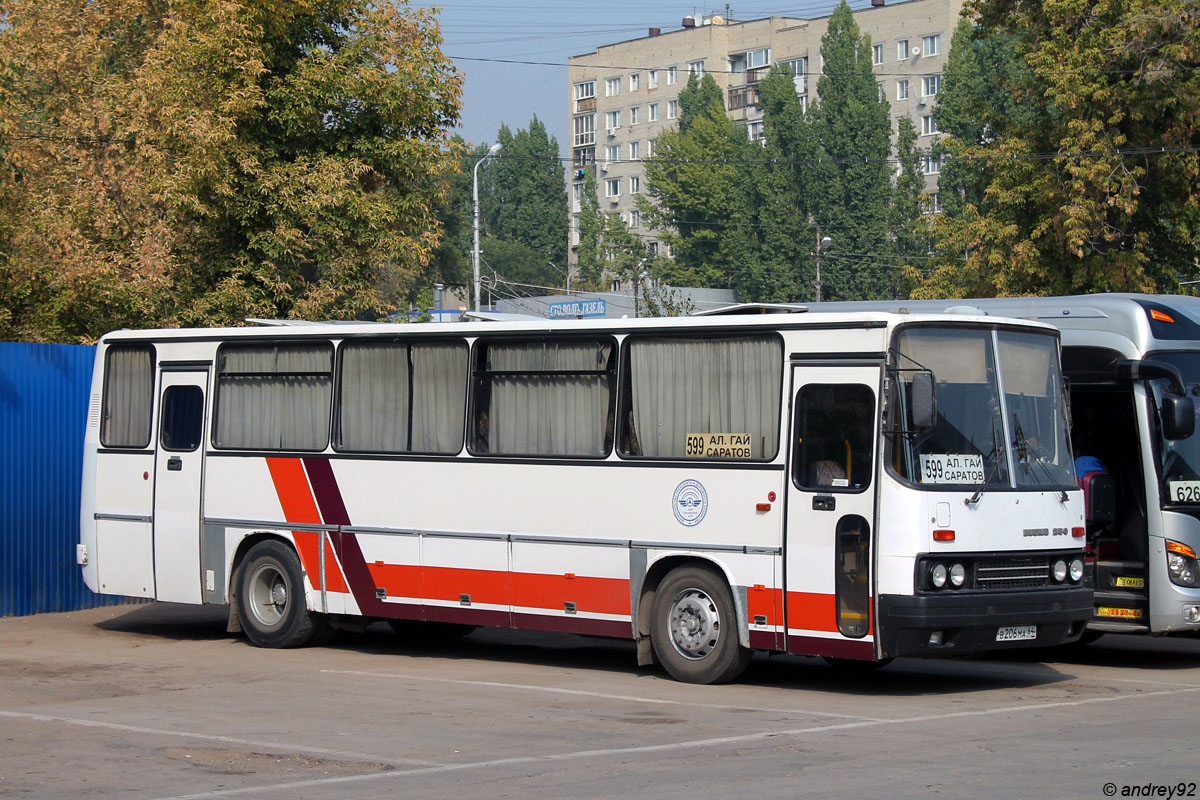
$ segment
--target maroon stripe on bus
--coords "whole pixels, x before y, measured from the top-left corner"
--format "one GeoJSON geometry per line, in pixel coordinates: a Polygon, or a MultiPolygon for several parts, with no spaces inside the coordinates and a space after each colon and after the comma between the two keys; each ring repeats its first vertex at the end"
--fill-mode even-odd
{"type": "Polygon", "coordinates": [[[319,507],[325,525],[351,525],[350,520],[330,463],[329,459],[306,458],[302,460],[319,507]]]}

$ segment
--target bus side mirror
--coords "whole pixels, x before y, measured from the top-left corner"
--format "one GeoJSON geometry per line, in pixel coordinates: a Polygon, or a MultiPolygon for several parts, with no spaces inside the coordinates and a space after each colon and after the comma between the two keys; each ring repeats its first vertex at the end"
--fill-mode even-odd
{"type": "Polygon", "coordinates": [[[911,405],[912,427],[916,429],[927,429],[935,427],[937,418],[937,407],[933,373],[925,371],[914,373],[912,382],[911,405]]]}
{"type": "Polygon", "coordinates": [[[1195,430],[1195,408],[1193,398],[1186,396],[1166,395],[1162,397],[1161,417],[1164,437],[1168,440],[1177,440],[1189,438],[1195,430]]]}

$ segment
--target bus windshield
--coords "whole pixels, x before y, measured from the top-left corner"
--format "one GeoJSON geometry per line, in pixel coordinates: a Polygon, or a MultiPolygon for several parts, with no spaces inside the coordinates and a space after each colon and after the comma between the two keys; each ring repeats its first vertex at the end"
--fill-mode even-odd
{"type": "MultiPolygon", "coordinates": [[[[1170,441],[1163,438],[1160,424],[1158,434],[1159,470],[1164,489],[1163,498],[1167,503],[1200,506],[1200,431],[1186,439],[1170,441]]],[[[1188,352],[1158,352],[1150,356],[1151,360],[1167,363],[1179,368],[1188,394],[1200,401],[1200,353],[1188,352]]],[[[1163,396],[1170,391],[1168,379],[1157,379],[1150,382],[1155,409],[1161,407],[1163,396]]]]}
{"type": "Polygon", "coordinates": [[[1069,451],[1056,339],[1048,334],[958,328],[910,327],[898,334],[895,346],[893,402],[900,406],[894,418],[893,467],[904,477],[919,484],[980,488],[1058,489],[1075,486],[1074,468],[1069,451]],[[934,427],[917,430],[910,425],[912,376],[921,370],[933,373],[938,412],[934,427]]]}

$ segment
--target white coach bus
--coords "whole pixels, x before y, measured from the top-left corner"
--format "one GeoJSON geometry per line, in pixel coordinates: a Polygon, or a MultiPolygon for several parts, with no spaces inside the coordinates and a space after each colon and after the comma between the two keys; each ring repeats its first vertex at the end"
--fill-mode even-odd
{"type": "Polygon", "coordinates": [[[757,649],[879,664],[895,656],[959,653],[1002,647],[1058,644],[1079,638],[1092,609],[1091,591],[1083,583],[1083,503],[1068,448],[1057,333],[1051,326],[985,317],[854,313],[791,316],[419,325],[313,324],[231,329],[113,332],[99,342],[86,438],[80,561],[87,586],[101,593],[230,606],[230,627],[264,647],[301,646],[329,628],[382,619],[409,633],[438,626],[496,626],[634,638],[641,664],[659,662],[680,681],[732,681],[757,649]]]}

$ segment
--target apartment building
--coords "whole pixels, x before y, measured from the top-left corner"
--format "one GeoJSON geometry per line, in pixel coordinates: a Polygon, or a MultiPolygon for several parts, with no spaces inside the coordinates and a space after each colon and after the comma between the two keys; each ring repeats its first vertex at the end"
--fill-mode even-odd
{"type": "MultiPolygon", "coordinates": [[[[572,218],[570,258],[575,261],[583,183],[588,170],[595,170],[601,210],[619,213],[626,224],[656,251],[660,245],[654,231],[645,226],[636,206],[636,196],[644,190],[644,160],[654,157],[658,135],[678,124],[679,97],[691,74],[710,74],[722,90],[729,117],[744,124],[749,140],[763,138],[763,115],[757,85],[773,65],[783,63],[791,69],[802,105],[815,101],[821,66],[820,46],[830,18],[773,17],[744,21],[713,15],[683,18],[681,29],[666,32],[653,27],[645,37],[612,44],[569,59],[569,127],[573,159],[570,173],[572,218]]],[[[871,57],[880,94],[890,101],[894,132],[899,117],[911,117],[920,136],[918,146],[926,150],[939,134],[931,111],[942,84],[942,73],[963,0],[872,0],[872,6],[854,12],[856,24],[872,41],[871,57]]],[[[939,162],[924,158],[927,189],[936,199],[939,162]]]]}

